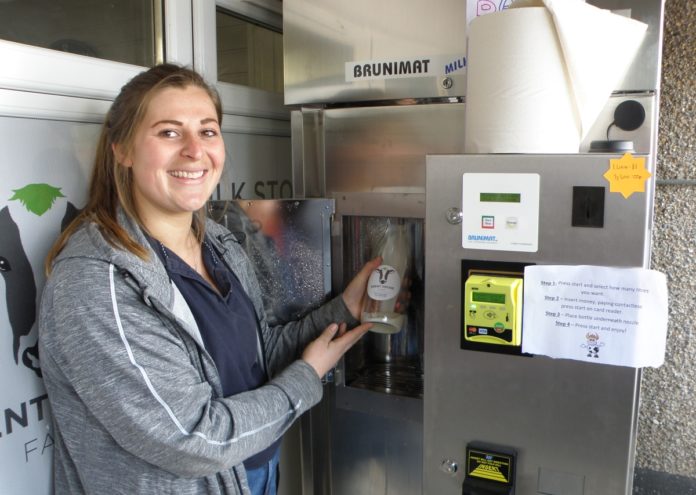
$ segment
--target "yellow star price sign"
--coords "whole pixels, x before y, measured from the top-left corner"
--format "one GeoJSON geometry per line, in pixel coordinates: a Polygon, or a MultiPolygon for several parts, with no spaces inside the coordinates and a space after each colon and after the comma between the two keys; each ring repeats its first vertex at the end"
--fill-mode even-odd
{"type": "Polygon", "coordinates": [[[625,153],[620,159],[610,159],[610,167],[604,175],[605,179],[610,183],[610,192],[620,192],[626,199],[635,192],[645,192],[645,181],[653,175],[645,168],[645,157],[635,157],[630,153],[625,153]]]}

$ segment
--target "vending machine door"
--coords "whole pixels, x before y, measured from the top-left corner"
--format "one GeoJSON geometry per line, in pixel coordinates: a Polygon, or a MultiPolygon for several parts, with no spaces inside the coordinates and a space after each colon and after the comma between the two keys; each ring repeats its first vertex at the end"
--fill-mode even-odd
{"type": "Polygon", "coordinates": [[[298,318],[327,300],[331,292],[330,224],[334,209],[334,201],[327,199],[253,199],[255,200],[210,201],[207,206],[209,216],[232,232],[250,257],[263,292],[265,308],[271,325],[280,324],[298,318]]]}
{"type": "MultiPolygon", "coordinates": [[[[334,201],[330,199],[263,199],[245,200],[210,201],[207,206],[207,216],[229,229],[251,260],[261,287],[269,324],[273,325],[296,319],[326,301],[331,295],[331,222],[334,212],[334,201]]],[[[329,441],[326,425],[327,399],[306,413],[299,423],[294,424],[284,435],[281,450],[281,463],[283,467],[283,482],[279,489],[279,495],[289,495],[323,493],[323,472],[328,472],[328,463],[321,453],[329,441]]],[[[330,383],[325,388],[325,396],[332,396],[330,383]]]]}

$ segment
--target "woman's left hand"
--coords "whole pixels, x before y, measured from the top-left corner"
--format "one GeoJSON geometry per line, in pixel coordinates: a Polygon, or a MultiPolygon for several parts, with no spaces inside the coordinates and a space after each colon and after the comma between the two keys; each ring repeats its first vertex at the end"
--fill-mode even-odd
{"type": "Polygon", "coordinates": [[[351,314],[356,320],[360,320],[364,299],[366,295],[366,289],[369,278],[373,271],[379,267],[382,261],[382,257],[376,257],[366,263],[358,273],[347,286],[342,295],[343,300],[351,314]]]}

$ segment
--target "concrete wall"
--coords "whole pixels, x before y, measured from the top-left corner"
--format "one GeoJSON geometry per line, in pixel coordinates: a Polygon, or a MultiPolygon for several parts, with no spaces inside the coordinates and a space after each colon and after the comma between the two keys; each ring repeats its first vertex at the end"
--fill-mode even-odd
{"type": "Polygon", "coordinates": [[[660,369],[646,369],[643,375],[642,404],[640,413],[635,493],[646,494],[696,494],[696,326],[694,322],[696,313],[696,171],[696,56],[696,3],[692,0],[666,0],[662,77],[662,83],[657,171],[657,184],[652,267],[667,274],[670,297],[669,329],[666,362],[660,369]]]}

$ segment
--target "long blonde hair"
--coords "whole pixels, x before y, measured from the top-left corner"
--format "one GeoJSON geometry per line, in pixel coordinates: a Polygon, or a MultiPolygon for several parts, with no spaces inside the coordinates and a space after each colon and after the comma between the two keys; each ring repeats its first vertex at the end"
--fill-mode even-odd
{"type": "MultiPolygon", "coordinates": [[[[210,97],[216,109],[218,122],[222,123],[222,108],[218,92],[204,81],[202,76],[190,69],[173,64],[160,64],[137,75],[124,85],[109,110],[102,128],[97,146],[86,206],[61,234],[51,248],[45,262],[46,274],[50,273],[53,261],[79,226],[85,222],[93,222],[98,226],[107,241],[114,246],[127,250],[144,259],[148,257],[148,249],[140,244],[118,223],[117,216],[118,206],[144,229],[135,206],[131,168],[120,165],[113,151],[113,144],[119,145],[125,156],[132,151],[135,133],[145,117],[149,103],[157,92],[167,88],[184,88],[192,86],[203,88],[210,97]]],[[[192,227],[199,241],[203,241],[205,212],[201,209],[194,215],[192,227]]]]}

